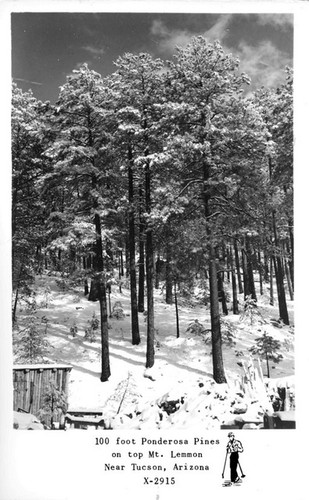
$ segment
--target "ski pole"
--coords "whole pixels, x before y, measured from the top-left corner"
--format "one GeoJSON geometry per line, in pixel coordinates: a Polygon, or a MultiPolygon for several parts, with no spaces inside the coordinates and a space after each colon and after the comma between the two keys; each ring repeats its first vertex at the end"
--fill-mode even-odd
{"type": "Polygon", "coordinates": [[[238,460],[238,464],[243,478],[244,476],[245,478],[245,474],[243,472],[240,464],[238,460]]]}
{"type": "Polygon", "coordinates": [[[226,463],[228,452],[227,450],[225,458],[224,466],[222,474],[222,478],[224,478],[224,475],[226,463]]]}

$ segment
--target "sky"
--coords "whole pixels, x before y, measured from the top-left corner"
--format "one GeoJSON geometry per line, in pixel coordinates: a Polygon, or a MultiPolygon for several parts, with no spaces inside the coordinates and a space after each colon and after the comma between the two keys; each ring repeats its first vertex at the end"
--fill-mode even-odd
{"type": "Polygon", "coordinates": [[[172,58],[175,51],[175,46],[185,46],[193,36],[202,35],[210,41],[219,40],[226,51],[231,52],[240,58],[240,69],[251,77],[253,88],[264,86],[277,86],[284,78],[284,69],[286,65],[293,66],[293,15],[280,13],[270,14],[242,14],[122,13],[41,13],[37,12],[16,13],[11,14],[12,66],[12,76],[17,85],[25,91],[31,88],[36,98],[56,102],[59,91],[59,87],[65,83],[67,75],[84,63],[103,76],[115,71],[114,61],[126,52],[138,53],[147,52],[164,60],[172,58]]]}

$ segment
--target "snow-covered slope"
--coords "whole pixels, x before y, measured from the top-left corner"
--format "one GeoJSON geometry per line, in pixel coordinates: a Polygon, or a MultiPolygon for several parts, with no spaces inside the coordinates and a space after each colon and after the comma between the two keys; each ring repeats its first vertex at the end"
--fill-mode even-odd
{"type": "MultiPolygon", "coordinates": [[[[205,342],[205,335],[198,335],[186,330],[195,319],[209,330],[210,326],[209,308],[201,305],[179,307],[180,323],[180,338],[176,338],[175,305],[167,305],[160,290],[155,291],[155,313],[156,345],[155,366],[150,370],[145,370],[146,350],[146,329],[145,316],[139,312],[141,344],[134,347],[131,342],[129,289],[123,288],[121,294],[114,286],[111,295],[111,303],[121,302],[125,315],[123,320],[109,319],[109,325],[111,377],[108,382],[100,382],[100,336],[97,332],[96,342],[90,342],[84,338],[86,327],[94,312],[99,318],[99,304],[88,301],[83,295],[82,291],[71,293],[60,291],[53,277],[43,276],[37,280],[37,304],[43,295],[44,287],[49,286],[51,292],[48,307],[38,308],[37,316],[47,318],[47,337],[52,347],[47,358],[50,362],[67,363],[72,366],[69,385],[69,409],[101,409],[107,426],[118,428],[154,429],[159,428],[193,428],[197,425],[206,428],[213,428],[237,418],[243,418],[252,428],[261,420],[268,403],[263,400],[263,391],[259,397],[242,392],[240,383],[244,374],[243,365],[250,361],[248,349],[254,344],[256,338],[265,331],[280,342],[283,360],[277,364],[271,363],[270,387],[286,383],[293,388],[294,361],[293,344],[294,336],[293,327],[285,326],[281,328],[272,325],[268,319],[278,317],[277,308],[270,306],[267,294],[259,297],[258,306],[266,324],[256,323],[251,325],[231,313],[225,318],[233,327],[233,344],[223,346],[224,362],[227,384],[215,385],[212,376],[211,342],[205,342]],[[70,329],[75,322],[78,331],[74,338],[70,333],[70,329]]],[[[293,324],[293,302],[288,302],[288,306],[293,324]]],[[[22,324],[24,311],[19,311],[17,320],[22,324]]],[[[262,360],[265,375],[266,368],[262,360]]]]}

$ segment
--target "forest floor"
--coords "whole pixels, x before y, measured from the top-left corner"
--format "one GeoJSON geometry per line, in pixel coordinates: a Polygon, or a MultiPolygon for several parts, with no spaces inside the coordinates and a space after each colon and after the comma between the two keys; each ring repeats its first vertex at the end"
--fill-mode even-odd
{"type": "MultiPolygon", "coordinates": [[[[102,410],[105,420],[111,428],[161,429],[170,428],[193,428],[197,425],[207,428],[218,428],[223,423],[231,422],[235,417],[246,417],[248,423],[260,421],[267,405],[263,400],[257,401],[254,393],[250,399],[239,390],[239,383],[244,375],[243,363],[250,362],[249,349],[265,331],[281,344],[280,352],[284,359],[279,363],[270,363],[271,379],[264,378],[273,392],[277,386],[288,384],[294,391],[294,332],[293,301],[287,301],[291,325],[278,328],[270,322],[270,318],[278,318],[278,306],[269,306],[269,288],[265,287],[264,295],[258,296],[258,309],[263,318],[251,325],[249,320],[242,321],[240,315],[233,315],[231,310],[224,318],[224,328],[232,332],[232,343],[223,343],[223,356],[227,384],[214,384],[212,373],[211,342],[205,342],[205,334],[195,334],[187,328],[195,319],[204,326],[206,331],[210,328],[210,307],[189,301],[179,300],[180,337],[176,338],[175,306],[166,304],[162,290],[155,290],[155,364],[151,370],[145,370],[146,352],[146,329],[145,314],[139,313],[141,343],[134,347],[131,342],[130,309],[130,291],[123,286],[121,294],[116,286],[112,286],[111,305],[120,300],[125,315],[123,319],[109,319],[109,343],[111,376],[107,382],[100,382],[101,354],[99,329],[94,342],[85,339],[85,331],[94,313],[99,320],[100,314],[99,303],[88,301],[81,288],[70,291],[61,291],[54,276],[43,275],[36,278],[37,317],[47,320],[47,339],[51,346],[45,361],[71,365],[68,402],[69,409],[102,410]],[[77,329],[76,337],[69,332],[75,322],[77,329]],[[45,292],[47,286],[49,291],[47,302],[45,292]]],[[[22,325],[25,312],[21,305],[18,315],[18,324],[22,325]]],[[[266,372],[266,362],[261,360],[264,376],[266,372]]],[[[243,299],[239,297],[241,312],[243,309],[243,299]]]]}

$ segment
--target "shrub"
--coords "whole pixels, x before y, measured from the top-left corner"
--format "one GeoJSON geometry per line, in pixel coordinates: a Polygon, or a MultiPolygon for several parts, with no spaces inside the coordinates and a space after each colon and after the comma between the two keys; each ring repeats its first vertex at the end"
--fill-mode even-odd
{"type": "Polygon", "coordinates": [[[70,328],[70,334],[74,337],[76,337],[78,329],[75,320],[70,328]]]}
{"type": "Polygon", "coordinates": [[[280,342],[276,340],[265,332],[262,336],[255,339],[256,345],[253,346],[248,350],[254,354],[260,355],[265,358],[267,367],[267,377],[270,378],[269,362],[271,359],[274,363],[278,363],[284,358],[278,351],[281,346],[280,342]]]}
{"type": "Polygon", "coordinates": [[[54,421],[60,420],[61,416],[65,414],[67,410],[67,399],[66,395],[64,391],[60,390],[55,381],[56,380],[51,379],[49,383],[49,387],[43,395],[42,400],[42,405],[38,412],[38,415],[41,420],[45,420],[50,421],[51,426],[53,426],[54,421]]]}
{"type": "Polygon", "coordinates": [[[94,312],[90,321],[89,319],[87,323],[90,325],[85,329],[85,339],[87,339],[91,342],[95,342],[96,339],[95,334],[96,330],[98,330],[99,326],[99,321],[95,314],[94,312]]]}
{"type": "Polygon", "coordinates": [[[120,301],[116,301],[113,307],[111,314],[111,318],[115,318],[114,319],[120,320],[124,319],[125,316],[124,311],[122,305],[120,301]]]}
{"type": "Polygon", "coordinates": [[[261,323],[265,323],[259,310],[258,307],[256,299],[252,299],[252,295],[249,295],[245,297],[244,309],[240,317],[240,321],[246,322],[252,325],[257,322],[261,323]]]}
{"type": "Polygon", "coordinates": [[[24,328],[20,329],[18,326],[14,331],[13,340],[13,349],[16,361],[22,363],[28,362],[32,363],[41,362],[45,362],[45,357],[49,352],[51,346],[50,345],[46,338],[48,323],[46,318],[39,319],[36,315],[36,311],[33,311],[24,321],[24,328]]]}
{"type": "Polygon", "coordinates": [[[209,330],[206,330],[204,326],[196,319],[188,325],[187,332],[192,333],[196,335],[202,335],[202,334],[207,332],[209,330]]]}

